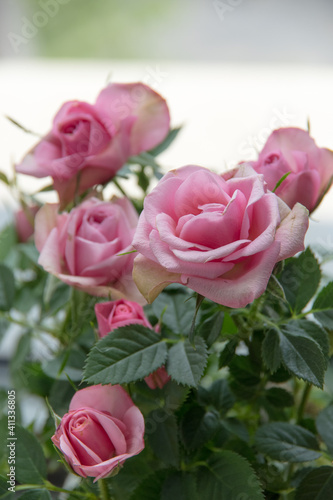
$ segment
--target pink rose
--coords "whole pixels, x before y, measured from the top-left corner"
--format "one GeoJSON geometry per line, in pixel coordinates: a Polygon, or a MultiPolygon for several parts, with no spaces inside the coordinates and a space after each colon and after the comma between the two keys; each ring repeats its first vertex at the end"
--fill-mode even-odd
{"type": "Polygon", "coordinates": [[[80,288],[93,295],[104,296],[112,295],[117,298],[128,297],[139,301],[143,299],[139,293],[132,279],[132,271],[134,254],[118,255],[132,250],[132,240],[137,223],[138,215],[129,200],[125,198],[104,202],[91,197],[68,213],[57,214],[57,205],[46,205],[37,213],[35,225],[35,240],[36,246],[40,253],[39,264],[48,272],[55,275],[67,284],[80,288]]]}
{"type": "Polygon", "coordinates": [[[173,282],[181,283],[215,302],[231,307],[243,307],[261,295],[265,290],[274,266],[279,261],[293,255],[304,248],[304,236],[308,226],[308,211],[301,204],[296,204],[292,211],[274,194],[267,191],[263,177],[248,167],[240,168],[235,177],[227,181],[217,174],[198,166],[186,166],[165,175],[155,188],[146,198],[132,245],[141,253],[135,258],[133,275],[139,289],[149,302],[153,301],[165,286],[173,282]]]}
{"type": "MultiPolygon", "coordinates": [[[[109,302],[99,303],[95,305],[95,312],[98,324],[98,332],[100,337],[104,337],[115,329],[124,326],[135,324],[139,324],[151,329],[154,329],[144,314],[142,306],[137,303],[121,299],[113,302],[109,302]]],[[[163,365],[144,379],[150,389],[161,388],[171,379],[163,365]]],[[[159,326],[158,323],[155,327],[155,331],[159,332],[159,326]]]]}
{"type": "Polygon", "coordinates": [[[137,303],[122,299],[120,300],[95,304],[95,312],[98,324],[98,328],[100,337],[103,337],[116,328],[133,324],[139,324],[152,329],[152,326],[145,316],[142,306],[137,303]]]}
{"type": "Polygon", "coordinates": [[[34,219],[36,214],[40,207],[36,205],[32,206],[27,206],[22,209],[18,210],[15,214],[15,226],[17,235],[19,242],[25,243],[33,235],[34,231],[34,219]]]}
{"type": "Polygon", "coordinates": [[[167,372],[164,365],[148,376],[144,379],[149,388],[153,390],[157,388],[161,389],[168,383],[171,378],[167,372]]]}
{"type": "Polygon", "coordinates": [[[291,209],[297,203],[301,203],[311,212],[318,206],[325,192],[332,182],[333,174],[333,152],[327,149],[317,147],[314,141],[305,130],[294,128],[287,128],[274,131],[268,139],[256,162],[250,162],[254,169],[259,173],[263,174],[269,190],[273,190],[278,182],[286,173],[291,172],[275,192],[291,209]]]}
{"type": "Polygon", "coordinates": [[[64,415],[52,439],[53,443],[64,455],[66,460],[75,472],[82,477],[94,477],[96,481],[107,476],[127,459],[140,453],[144,448],[144,419],[142,414],[122,387],[118,385],[97,385],[80,390],[75,394],[71,401],[68,413],[64,415]]]}
{"type": "Polygon", "coordinates": [[[150,88],[141,83],[131,84],[110,84],[100,93],[94,105],[77,101],[71,101],[64,104],[54,118],[52,130],[30,151],[16,168],[17,172],[38,177],[52,176],[54,183],[54,187],[58,192],[63,207],[74,198],[75,192],[81,193],[91,186],[109,181],[123,165],[129,157],[150,149],[159,144],[167,135],[170,123],[169,111],[165,100],[150,88]]]}

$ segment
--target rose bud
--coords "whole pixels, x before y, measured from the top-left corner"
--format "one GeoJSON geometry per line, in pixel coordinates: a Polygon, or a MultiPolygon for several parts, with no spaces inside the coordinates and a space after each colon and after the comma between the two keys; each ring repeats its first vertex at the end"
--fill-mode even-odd
{"type": "Polygon", "coordinates": [[[291,208],[297,203],[301,203],[311,212],[315,210],[332,183],[333,175],[333,152],[327,149],[317,147],[314,141],[306,131],[294,128],[277,129],[271,134],[259,156],[257,161],[250,163],[258,173],[263,174],[269,190],[273,191],[279,180],[286,174],[290,173],[274,192],[291,208]]]}
{"type": "Polygon", "coordinates": [[[23,243],[27,242],[34,232],[34,219],[36,214],[40,208],[37,204],[33,206],[26,206],[22,209],[18,210],[15,214],[15,227],[18,239],[19,242],[23,243]]]}
{"type": "MultiPolygon", "coordinates": [[[[98,324],[98,332],[100,337],[103,337],[117,328],[134,324],[139,324],[151,329],[153,328],[149,321],[146,317],[142,306],[135,302],[134,302],[133,302],[122,299],[112,302],[99,303],[95,305],[95,312],[98,324]]],[[[171,379],[164,366],[162,366],[154,372],[149,375],[144,379],[150,389],[162,388],[171,379]]],[[[157,324],[154,329],[157,332],[159,331],[159,324],[157,324]]]]}
{"type": "Polygon", "coordinates": [[[108,476],[127,459],[140,453],[144,447],[144,419],[142,413],[134,404],[127,392],[120,385],[96,385],[77,391],[70,403],[69,412],[64,415],[52,439],[55,446],[60,450],[75,473],[83,477],[94,477],[95,481],[108,476]]]}

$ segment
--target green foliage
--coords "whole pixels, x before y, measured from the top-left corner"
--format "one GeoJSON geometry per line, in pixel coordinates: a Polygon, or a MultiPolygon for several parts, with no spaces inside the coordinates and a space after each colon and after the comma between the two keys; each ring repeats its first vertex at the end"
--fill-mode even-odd
{"type": "Polygon", "coordinates": [[[51,500],[52,498],[50,494],[47,490],[43,489],[39,490],[32,490],[25,492],[22,496],[21,494],[18,498],[22,500],[51,500]]]}
{"type": "Polygon", "coordinates": [[[179,452],[178,429],[175,416],[169,411],[164,409],[157,409],[148,414],[146,421],[146,434],[148,438],[148,441],[154,453],[163,463],[176,467],[179,465],[179,452]]]}
{"type": "Polygon", "coordinates": [[[296,491],[295,500],[331,500],[333,497],[332,493],[333,491],[333,470],[331,466],[323,466],[309,472],[305,477],[296,491]]]}
{"type": "Polygon", "coordinates": [[[0,264],[0,311],[9,311],[13,304],[15,295],[15,284],[13,272],[9,268],[2,264],[0,264]]]}
{"type": "Polygon", "coordinates": [[[290,259],[283,271],[280,278],[280,281],[284,289],[286,297],[292,309],[295,313],[299,313],[307,304],[314,295],[319,285],[321,274],[319,264],[311,250],[308,248],[298,256],[300,257],[290,259]]]}
{"type": "Polygon", "coordinates": [[[323,409],[317,417],[316,422],[316,426],[319,434],[326,445],[330,455],[333,456],[333,404],[323,409]]]}
{"type": "Polygon", "coordinates": [[[16,425],[15,432],[15,437],[18,439],[15,441],[16,461],[16,478],[20,483],[37,484],[43,484],[45,477],[46,479],[47,469],[46,460],[40,443],[34,435],[20,425],[16,425]]]}
{"type": "Polygon", "coordinates": [[[91,351],[88,357],[84,373],[84,377],[85,381],[91,384],[107,383],[118,384],[133,382],[143,378],[162,366],[166,359],[167,355],[167,348],[165,342],[162,341],[160,335],[149,329],[140,325],[132,325],[119,328],[100,340],[91,351]]]}
{"type": "Polygon", "coordinates": [[[330,282],[327,286],[322,289],[318,295],[313,305],[314,315],[317,320],[325,327],[332,330],[333,328],[333,282],[330,282]]]}
{"type": "Polygon", "coordinates": [[[204,340],[199,337],[196,340],[196,344],[194,348],[187,339],[181,340],[170,348],[168,357],[167,370],[173,380],[181,384],[196,387],[202,376],[207,360],[207,349],[204,340]]]}
{"type": "Polygon", "coordinates": [[[259,451],[267,455],[276,460],[285,462],[302,462],[315,460],[321,456],[316,438],[311,432],[297,425],[281,422],[275,422],[263,425],[259,428],[255,436],[255,443],[259,451]]]}
{"type": "Polygon", "coordinates": [[[191,296],[185,292],[176,293],[178,292],[168,292],[170,293],[163,292],[154,301],[152,305],[153,311],[158,320],[162,317],[162,323],[168,327],[172,331],[177,334],[188,335],[190,331],[192,320],[194,316],[196,306],[194,298],[190,298],[191,296]]]}
{"type": "Polygon", "coordinates": [[[327,367],[328,353],[328,337],[325,331],[320,328],[320,326],[307,320],[296,320],[269,330],[266,334],[262,351],[264,361],[267,367],[273,372],[279,367],[282,362],[289,371],[300,378],[319,387],[323,387],[324,378],[324,374],[327,367]]]}
{"type": "Polygon", "coordinates": [[[238,500],[241,498],[247,498],[253,500],[262,500],[264,499],[259,482],[249,464],[244,458],[230,451],[224,451],[214,454],[207,463],[206,467],[202,467],[199,473],[198,480],[198,492],[199,498],[206,498],[212,500],[238,500]]]}
{"type": "Polygon", "coordinates": [[[188,451],[191,451],[199,448],[212,438],[219,429],[219,415],[213,411],[205,411],[201,406],[190,406],[186,413],[184,415],[181,422],[181,435],[182,441],[188,451]]]}

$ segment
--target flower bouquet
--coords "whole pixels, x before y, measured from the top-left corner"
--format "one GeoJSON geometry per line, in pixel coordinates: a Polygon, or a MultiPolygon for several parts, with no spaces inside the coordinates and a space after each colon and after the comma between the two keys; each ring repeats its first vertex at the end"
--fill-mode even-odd
{"type": "Polygon", "coordinates": [[[333,175],[333,151],[317,147],[308,131],[292,128],[274,130],[257,159],[222,173],[191,164],[162,174],[157,158],[173,141],[180,129],[171,129],[168,106],[162,97],[143,83],[107,85],[93,105],[76,101],[66,102],[55,116],[51,129],[15,168],[14,177],[0,176],[20,205],[13,222],[1,230],[0,303],[1,334],[7,336],[16,323],[20,338],[10,364],[10,385],[2,390],[0,497],[28,499],[181,500],[328,500],[333,498],[333,368],[330,362],[333,321],[333,285],[321,271],[319,249],[303,248],[309,218],[331,186],[333,175]],[[37,193],[28,194],[16,180],[23,175],[51,178],[51,183],[37,193]],[[41,203],[41,192],[55,190],[59,203],[41,203]],[[26,414],[34,405],[38,405],[41,418],[27,421],[26,414]],[[143,196],[129,196],[134,179],[143,196]]]}

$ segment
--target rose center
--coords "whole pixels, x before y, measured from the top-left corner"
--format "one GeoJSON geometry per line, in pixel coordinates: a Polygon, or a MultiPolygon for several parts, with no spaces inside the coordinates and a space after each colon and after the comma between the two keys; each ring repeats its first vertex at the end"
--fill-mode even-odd
{"type": "Polygon", "coordinates": [[[278,154],[274,153],[271,154],[265,158],[264,164],[266,165],[270,165],[275,162],[279,160],[280,158],[278,154]]]}
{"type": "Polygon", "coordinates": [[[127,315],[131,313],[131,312],[130,308],[126,305],[124,304],[120,304],[122,305],[118,305],[115,310],[114,316],[127,315]]]}

